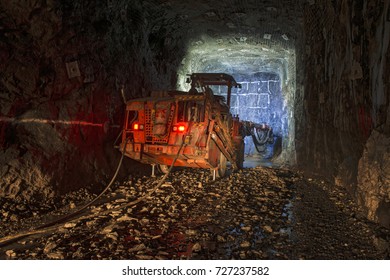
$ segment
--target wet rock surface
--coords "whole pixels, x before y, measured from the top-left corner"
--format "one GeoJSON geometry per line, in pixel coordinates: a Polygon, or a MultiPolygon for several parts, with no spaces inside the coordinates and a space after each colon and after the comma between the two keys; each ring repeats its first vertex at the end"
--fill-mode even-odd
{"type": "MultiPolygon", "coordinates": [[[[309,178],[288,170],[257,167],[234,172],[230,176],[213,182],[208,171],[196,170],[182,170],[171,173],[166,182],[152,194],[148,195],[161,178],[133,177],[113,188],[82,216],[64,223],[49,231],[23,239],[0,249],[1,258],[12,259],[230,259],[389,259],[389,231],[369,222],[359,214],[355,205],[344,191],[323,181],[309,178]],[[131,202],[143,198],[136,205],[131,202]]],[[[54,211],[40,211],[34,216],[20,216],[17,222],[8,219],[1,225],[1,237],[28,228],[34,228],[56,216],[75,211],[77,205],[88,202],[93,196],[85,192],[69,194],[54,211]]]]}

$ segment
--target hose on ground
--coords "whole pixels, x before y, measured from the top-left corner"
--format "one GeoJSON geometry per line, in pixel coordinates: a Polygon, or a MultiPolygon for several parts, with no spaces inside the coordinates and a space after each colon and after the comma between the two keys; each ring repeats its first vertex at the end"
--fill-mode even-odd
{"type": "MultiPolygon", "coordinates": [[[[0,248],[10,244],[29,236],[44,233],[50,230],[52,226],[58,225],[71,220],[83,212],[87,208],[99,199],[111,186],[115,180],[118,174],[124,158],[127,143],[129,139],[126,139],[117,168],[111,180],[104,190],[94,199],[76,211],[70,214],[64,216],[54,221],[47,223],[32,230],[27,232],[23,232],[15,235],[0,238],[0,248]]],[[[115,209],[116,210],[135,205],[147,198],[155,192],[163,184],[170,173],[181,152],[181,151],[185,144],[184,137],[182,143],[168,171],[161,179],[157,185],[145,195],[135,200],[125,204],[120,207],[115,209]]],[[[100,215],[110,214],[114,209],[110,209],[93,215],[91,216],[100,215]]]]}
{"type": "Polygon", "coordinates": [[[76,211],[67,215],[63,216],[58,219],[38,227],[31,231],[22,233],[12,236],[5,237],[0,239],[0,248],[8,244],[16,241],[22,238],[35,234],[41,233],[40,230],[45,229],[58,224],[68,221],[74,217],[82,213],[86,209],[94,203],[111,187],[115,180],[118,174],[124,158],[126,147],[128,141],[126,139],[117,168],[112,178],[105,188],[98,196],[88,203],[86,204],[76,211]]]}

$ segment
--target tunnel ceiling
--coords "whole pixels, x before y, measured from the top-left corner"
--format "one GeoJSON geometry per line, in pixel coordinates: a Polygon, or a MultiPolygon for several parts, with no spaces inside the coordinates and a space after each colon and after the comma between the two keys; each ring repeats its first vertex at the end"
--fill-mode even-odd
{"type": "MultiPolygon", "coordinates": [[[[146,1],[145,6],[149,6],[152,10],[161,10],[160,16],[166,20],[170,18],[178,20],[170,23],[179,24],[183,27],[181,31],[188,34],[192,37],[197,34],[203,34],[211,37],[216,41],[224,40],[226,35],[230,35],[229,44],[256,43],[265,40],[279,43],[283,46],[293,46],[294,42],[299,35],[299,30],[296,26],[303,21],[299,1],[284,0],[278,1],[236,0],[224,1],[212,1],[202,0],[200,1],[146,1]],[[187,22],[188,26],[183,26],[182,22],[187,22]]],[[[156,13],[150,16],[156,16],[156,13]]]]}
{"type": "MultiPolygon", "coordinates": [[[[151,30],[157,33],[169,26],[174,32],[172,40],[179,35],[187,38],[187,54],[182,63],[184,72],[205,69],[211,72],[226,71],[224,72],[255,73],[260,71],[282,73],[289,55],[293,54],[296,42],[299,40],[302,17],[300,5],[295,1],[247,1],[243,0],[237,1],[203,1],[148,1],[144,4],[148,11],[152,11],[151,15],[157,22],[151,30]],[[197,60],[190,66],[184,66],[192,59],[197,60]],[[212,64],[213,68],[208,67],[212,64]]],[[[169,38],[164,42],[169,44],[169,38]]]]}

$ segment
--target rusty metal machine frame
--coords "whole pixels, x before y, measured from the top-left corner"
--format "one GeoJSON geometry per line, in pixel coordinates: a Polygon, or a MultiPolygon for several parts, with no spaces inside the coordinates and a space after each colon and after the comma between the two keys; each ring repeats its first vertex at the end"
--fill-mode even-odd
{"type": "Polygon", "coordinates": [[[238,117],[233,117],[230,112],[230,104],[231,88],[240,86],[231,75],[220,73],[196,73],[189,75],[188,82],[192,84],[189,92],[177,91],[164,91],[152,92],[150,97],[131,100],[126,104],[126,114],[120,148],[122,151],[125,141],[129,142],[126,146],[125,155],[133,159],[146,164],[166,166],[172,164],[179,151],[181,145],[184,140],[185,144],[175,162],[175,166],[181,166],[197,168],[207,168],[223,176],[226,170],[226,162],[229,161],[234,169],[242,168],[244,157],[243,129],[238,117]],[[210,87],[214,85],[227,86],[227,102],[220,96],[214,95],[210,87]]]}

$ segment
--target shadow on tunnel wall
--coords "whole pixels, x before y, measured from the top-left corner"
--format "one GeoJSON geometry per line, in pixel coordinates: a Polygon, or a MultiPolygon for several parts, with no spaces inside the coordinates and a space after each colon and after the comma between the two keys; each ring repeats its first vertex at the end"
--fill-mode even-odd
{"type": "MultiPolygon", "coordinates": [[[[180,33],[175,34],[167,27],[159,6],[153,5],[146,7],[146,3],[135,1],[130,6],[127,1],[77,1],[27,1],[19,5],[9,1],[0,3],[1,14],[0,19],[5,29],[5,39],[0,42],[1,75],[0,144],[0,196],[28,201],[32,199],[48,199],[57,194],[84,187],[90,187],[95,191],[103,187],[113,175],[121,153],[113,146],[123,121],[124,100],[148,95],[150,89],[173,88],[176,83],[176,70],[184,53],[184,36],[180,33]]],[[[150,169],[126,158],[119,176],[123,178],[131,174],[146,174],[150,169]]]]}

